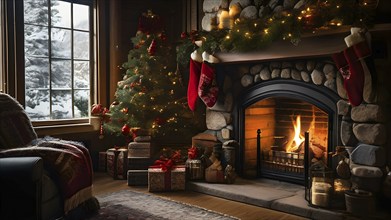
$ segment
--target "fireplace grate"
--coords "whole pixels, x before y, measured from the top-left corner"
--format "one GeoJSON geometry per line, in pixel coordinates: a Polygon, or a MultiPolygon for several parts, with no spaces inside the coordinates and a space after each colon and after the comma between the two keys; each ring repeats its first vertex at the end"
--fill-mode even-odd
{"type": "Polygon", "coordinates": [[[303,153],[299,153],[280,151],[273,150],[269,150],[267,151],[262,151],[262,156],[261,154],[262,161],[261,163],[262,169],[266,169],[270,171],[288,173],[295,175],[297,174],[300,175],[304,175],[305,170],[304,165],[304,155],[303,153]]]}

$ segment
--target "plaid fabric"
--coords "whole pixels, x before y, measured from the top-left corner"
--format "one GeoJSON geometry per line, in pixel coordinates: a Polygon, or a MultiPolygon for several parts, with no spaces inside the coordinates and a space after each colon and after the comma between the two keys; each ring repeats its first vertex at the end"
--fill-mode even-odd
{"type": "Polygon", "coordinates": [[[31,141],[37,138],[37,136],[33,128],[30,120],[23,108],[14,98],[4,93],[0,93],[0,150],[7,149],[23,147],[31,143],[31,141]]]}

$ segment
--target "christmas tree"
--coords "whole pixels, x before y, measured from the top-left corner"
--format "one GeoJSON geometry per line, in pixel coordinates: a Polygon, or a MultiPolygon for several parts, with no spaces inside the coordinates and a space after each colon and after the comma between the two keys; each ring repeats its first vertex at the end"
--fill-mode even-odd
{"type": "Polygon", "coordinates": [[[118,82],[117,89],[115,95],[115,101],[109,106],[109,113],[110,119],[104,126],[105,131],[124,135],[129,140],[137,134],[138,128],[149,130],[154,137],[161,137],[170,135],[172,137],[190,137],[198,132],[198,125],[193,113],[187,108],[186,89],[186,85],[182,85],[181,80],[181,76],[177,72],[176,63],[175,50],[169,43],[163,29],[163,23],[159,16],[150,11],[143,13],[139,20],[139,26],[135,37],[131,38],[134,46],[129,52],[127,61],[122,66],[125,72],[122,80],[118,82]]]}

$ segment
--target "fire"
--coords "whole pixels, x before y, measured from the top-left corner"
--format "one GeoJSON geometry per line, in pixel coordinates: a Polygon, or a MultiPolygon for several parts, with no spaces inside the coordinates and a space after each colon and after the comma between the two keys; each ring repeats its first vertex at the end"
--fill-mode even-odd
{"type": "Polygon", "coordinates": [[[299,114],[296,118],[296,122],[292,121],[294,129],[294,136],[287,146],[286,152],[296,152],[305,139],[301,134],[301,117],[299,114]]]}

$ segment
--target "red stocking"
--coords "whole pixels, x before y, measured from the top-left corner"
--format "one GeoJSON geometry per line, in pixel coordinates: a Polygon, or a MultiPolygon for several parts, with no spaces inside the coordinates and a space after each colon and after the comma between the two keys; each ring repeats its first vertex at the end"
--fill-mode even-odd
{"type": "Polygon", "coordinates": [[[196,108],[196,104],[198,97],[198,85],[200,80],[201,68],[201,62],[196,61],[192,59],[190,59],[190,71],[188,87],[187,95],[188,101],[188,105],[189,107],[193,112],[196,108]]]}
{"type": "Polygon", "coordinates": [[[344,55],[349,65],[349,71],[348,71],[350,74],[344,76],[344,86],[347,92],[350,103],[354,106],[357,106],[361,104],[363,100],[364,78],[364,71],[358,56],[357,56],[353,47],[349,47],[344,50],[344,55]]]}
{"type": "Polygon", "coordinates": [[[218,86],[217,86],[215,77],[216,71],[214,67],[208,62],[204,61],[202,64],[201,70],[201,74],[199,83],[198,88],[198,94],[201,99],[205,104],[206,106],[210,108],[210,107],[214,106],[217,100],[218,92],[218,86]]]}

